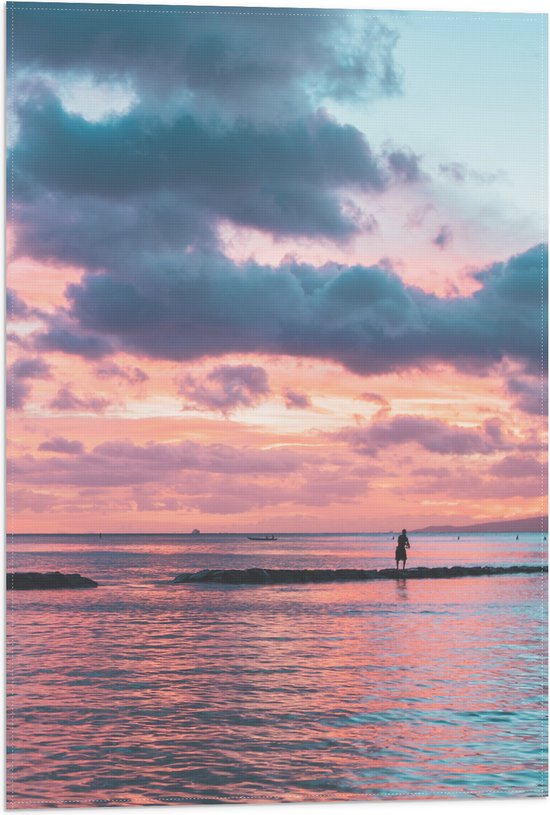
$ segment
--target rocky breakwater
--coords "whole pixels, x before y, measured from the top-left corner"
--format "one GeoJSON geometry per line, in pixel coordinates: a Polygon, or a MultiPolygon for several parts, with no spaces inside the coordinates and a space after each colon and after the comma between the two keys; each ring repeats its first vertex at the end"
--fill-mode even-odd
{"type": "Polygon", "coordinates": [[[216,584],[251,585],[313,583],[399,579],[439,579],[475,576],[518,574],[529,574],[547,572],[547,565],[518,565],[506,567],[484,566],[419,567],[402,570],[391,569],[373,570],[347,569],[325,570],[274,569],[252,568],[244,570],[205,570],[194,573],[184,573],[177,576],[173,582],[179,584],[216,584]]]}
{"type": "Polygon", "coordinates": [[[32,572],[22,573],[13,573],[7,572],[7,590],[39,590],[62,589],[76,589],[95,588],[99,584],[92,579],[84,577],[79,574],[63,574],[59,572],[39,573],[32,572]]]}

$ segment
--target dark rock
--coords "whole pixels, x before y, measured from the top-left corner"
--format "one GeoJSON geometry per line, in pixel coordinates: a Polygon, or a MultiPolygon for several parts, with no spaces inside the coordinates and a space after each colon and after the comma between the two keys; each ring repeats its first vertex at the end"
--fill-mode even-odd
{"type": "Polygon", "coordinates": [[[178,584],[190,582],[190,580],[193,575],[189,573],[183,573],[174,578],[173,582],[178,584]]]}
{"type": "Polygon", "coordinates": [[[223,573],[221,570],[202,570],[197,573],[193,574],[187,576],[187,582],[219,582],[223,573]]]}
{"type": "Polygon", "coordinates": [[[390,569],[374,570],[348,569],[326,570],[284,569],[280,570],[259,568],[219,570],[203,570],[194,574],[184,573],[179,575],[174,579],[173,583],[213,583],[237,585],[291,584],[400,579],[447,579],[466,576],[473,576],[511,574],[526,574],[547,572],[548,566],[526,565],[505,567],[479,566],[427,567],[421,566],[403,570],[390,569]]]}
{"type": "Polygon", "coordinates": [[[31,573],[7,573],[7,590],[34,590],[69,589],[94,588],[98,586],[97,582],[88,578],[83,577],[79,574],[63,574],[59,572],[41,573],[29,572],[31,573]]]}

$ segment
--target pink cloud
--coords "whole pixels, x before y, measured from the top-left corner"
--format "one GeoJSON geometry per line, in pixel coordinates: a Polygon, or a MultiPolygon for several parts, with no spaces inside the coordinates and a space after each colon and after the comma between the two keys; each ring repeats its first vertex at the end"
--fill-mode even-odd
{"type": "Polygon", "coordinates": [[[541,462],[530,456],[516,456],[512,455],[506,457],[492,466],[491,471],[492,475],[500,476],[504,478],[522,478],[535,477],[542,478],[544,466],[541,462]]]}
{"type": "Polygon", "coordinates": [[[84,453],[84,447],[81,441],[75,440],[71,441],[59,436],[50,439],[40,444],[38,450],[43,451],[73,455],[84,453]]]}
{"type": "Polygon", "coordinates": [[[37,458],[28,454],[12,459],[10,464],[12,476],[18,483],[35,484],[65,484],[85,487],[133,485],[174,478],[174,473],[194,471],[229,474],[281,475],[296,472],[308,461],[313,461],[311,454],[306,459],[303,453],[288,449],[260,450],[249,448],[238,448],[223,444],[203,445],[190,441],[172,444],[152,443],[142,446],[123,440],[111,440],[96,446],[91,452],[64,457],[37,458]]]}
{"type": "Polygon", "coordinates": [[[311,401],[307,394],[300,393],[289,388],[286,388],[283,393],[285,404],[288,409],[305,409],[311,406],[311,401]]]}
{"type": "Polygon", "coordinates": [[[410,443],[416,443],[427,451],[446,455],[466,455],[481,454],[485,455],[510,447],[510,443],[503,438],[501,424],[496,420],[492,419],[475,428],[470,428],[449,424],[440,419],[423,417],[414,415],[399,415],[389,418],[381,417],[366,427],[345,428],[335,434],[335,437],[347,441],[358,453],[375,457],[380,451],[389,447],[410,443]]]}
{"type": "Polygon", "coordinates": [[[201,380],[189,375],[181,381],[179,389],[180,393],[189,399],[187,408],[212,410],[227,414],[239,407],[249,407],[257,404],[269,395],[270,390],[266,371],[261,367],[253,365],[241,364],[243,365],[220,365],[213,369],[201,380]]]}
{"type": "Polygon", "coordinates": [[[114,362],[110,361],[106,361],[96,366],[95,371],[96,376],[101,379],[119,379],[127,382],[131,384],[140,384],[148,380],[149,376],[141,369],[138,367],[129,368],[120,366],[114,362]]]}
{"type": "Polygon", "coordinates": [[[332,470],[306,474],[298,479],[265,483],[259,483],[256,479],[237,477],[227,480],[214,472],[201,475],[200,483],[187,481],[174,485],[177,496],[168,497],[162,490],[144,485],[133,487],[133,496],[140,511],[158,510],[194,509],[206,514],[217,515],[239,514],[266,507],[284,504],[323,507],[336,503],[347,504],[354,502],[357,497],[366,495],[369,485],[365,478],[351,477],[339,470],[337,474],[332,470]],[[338,485],[335,490],[335,477],[338,485]]]}
{"type": "Polygon", "coordinates": [[[527,498],[543,497],[547,487],[546,467],[531,456],[511,454],[488,466],[483,466],[473,469],[460,463],[455,464],[452,469],[426,466],[411,470],[412,480],[406,482],[406,491],[424,496],[443,495],[455,500],[481,501],[490,499],[527,498]]]}
{"type": "Polygon", "coordinates": [[[48,403],[49,408],[61,411],[79,411],[83,410],[95,413],[102,413],[110,406],[111,402],[101,397],[96,397],[89,395],[83,398],[76,396],[67,385],[58,389],[57,396],[48,403]]]}
{"type": "Polygon", "coordinates": [[[31,386],[29,380],[40,379],[49,379],[51,375],[49,366],[44,360],[39,357],[32,358],[21,358],[17,360],[8,368],[6,376],[7,407],[16,410],[21,410],[24,406],[31,392],[31,386]]]}
{"type": "Polygon", "coordinates": [[[389,401],[379,394],[368,392],[362,392],[359,397],[362,400],[385,407],[389,407],[389,401]]]}
{"type": "Polygon", "coordinates": [[[542,417],[548,415],[548,386],[547,379],[541,375],[534,377],[511,376],[506,383],[506,389],[508,394],[513,397],[515,407],[526,413],[542,417]]]}

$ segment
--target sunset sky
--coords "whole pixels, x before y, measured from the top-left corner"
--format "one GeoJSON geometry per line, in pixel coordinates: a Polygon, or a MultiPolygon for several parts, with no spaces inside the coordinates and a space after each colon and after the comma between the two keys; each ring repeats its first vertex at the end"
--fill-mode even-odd
{"type": "Polygon", "coordinates": [[[370,531],[539,515],[545,513],[546,313],[546,19],[540,15],[247,10],[128,6],[48,6],[9,3],[8,326],[8,530],[15,532],[95,532],[370,531]]]}

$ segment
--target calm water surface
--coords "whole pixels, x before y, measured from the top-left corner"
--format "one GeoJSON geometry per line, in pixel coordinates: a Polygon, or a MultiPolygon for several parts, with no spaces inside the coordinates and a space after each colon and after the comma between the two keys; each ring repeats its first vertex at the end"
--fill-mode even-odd
{"type": "MultiPolygon", "coordinates": [[[[375,797],[509,796],[546,794],[545,579],[540,574],[439,580],[255,587],[173,585],[157,582],[194,569],[260,566],[276,568],[391,567],[395,542],[387,535],[281,536],[277,542],[255,543],[242,536],[18,536],[8,541],[8,569],[79,572],[102,583],[95,591],[9,592],[8,626],[9,742],[8,786],[11,807],[219,802],[327,800],[375,797]]],[[[411,536],[410,565],[513,564],[546,562],[541,535],[471,535],[411,536]]]]}

